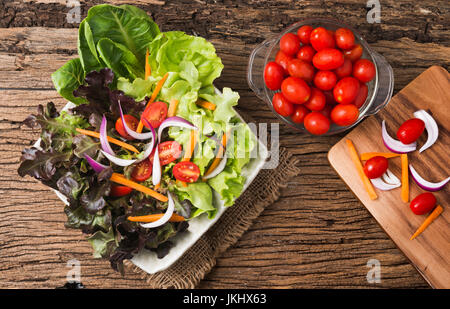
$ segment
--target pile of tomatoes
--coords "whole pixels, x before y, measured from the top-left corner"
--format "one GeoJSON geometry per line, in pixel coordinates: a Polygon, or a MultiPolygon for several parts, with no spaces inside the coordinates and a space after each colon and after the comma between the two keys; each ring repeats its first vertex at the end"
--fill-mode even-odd
{"type": "Polygon", "coordinates": [[[344,28],[339,28],[334,32],[323,27],[314,28],[306,24],[298,29],[297,34],[291,33],[284,34],[279,42],[280,48],[274,61],[267,63],[264,72],[265,86],[274,91],[282,90],[274,95],[272,101],[273,107],[277,113],[285,117],[291,117],[292,121],[303,125],[311,134],[320,135],[327,133],[332,122],[340,126],[349,126],[357,120],[359,115],[359,109],[364,103],[368,94],[368,88],[366,84],[374,78],[376,73],[375,65],[369,59],[361,59],[364,50],[361,45],[355,43],[355,37],[351,30],[344,28]]]}

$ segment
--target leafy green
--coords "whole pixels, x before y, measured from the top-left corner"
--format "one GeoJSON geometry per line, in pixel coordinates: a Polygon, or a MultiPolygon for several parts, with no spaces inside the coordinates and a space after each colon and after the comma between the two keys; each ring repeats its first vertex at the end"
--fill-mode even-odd
{"type": "Polygon", "coordinates": [[[58,93],[63,97],[72,102],[76,104],[80,104],[85,102],[85,100],[81,98],[77,98],[73,95],[73,91],[83,84],[85,73],[82,66],[81,62],[79,58],[76,58],[69,61],[51,75],[52,80],[55,87],[58,93]]]}
{"type": "Polygon", "coordinates": [[[195,217],[207,211],[209,217],[212,217],[217,211],[213,204],[212,199],[212,192],[210,187],[208,184],[201,182],[191,183],[185,187],[181,186],[175,188],[177,195],[180,200],[189,200],[195,208],[197,208],[193,215],[191,217],[195,217]]]}
{"type": "Polygon", "coordinates": [[[115,249],[117,245],[114,235],[114,231],[112,226],[107,233],[102,231],[98,231],[88,238],[88,242],[92,245],[94,251],[92,256],[95,258],[108,258],[115,249]]]}
{"type": "Polygon", "coordinates": [[[132,82],[128,79],[119,76],[117,84],[117,89],[123,91],[127,95],[133,98],[137,101],[141,101],[145,99],[145,97],[151,95],[153,86],[154,86],[154,82],[150,80],[146,80],[139,78],[137,78],[132,82]]]}
{"type": "Polygon", "coordinates": [[[104,67],[100,58],[97,52],[92,33],[89,23],[85,20],[83,20],[79,27],[78,46],[78,52],[83,69],[87,73],[95,70],[99,70],[104,67]]]}

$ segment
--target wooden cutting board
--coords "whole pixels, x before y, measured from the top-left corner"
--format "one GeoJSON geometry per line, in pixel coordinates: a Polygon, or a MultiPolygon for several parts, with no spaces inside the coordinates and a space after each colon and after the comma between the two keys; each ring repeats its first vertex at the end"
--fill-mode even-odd
{"type": "MultiPolygon", "coordinates": [[[[440,181],[450,175],[450,75],[443,67],[433,66],[426,70],[391,99],[387,107],[378,114],[370,117],[364,121],[331,148],[328,155],[330,163],[340,176],[400,249],[409,259],[431,286],[437,288],[450,288],[450,183],[441,191],[435,193],[438,202],[444,209],[443,213],[420,235],[415,240],[410,240],[411,236],[424,221],[427,215],[416,216],[409,208],[409,203],[404,203],[400,198],[400,187],[390,191],[382,191],[375,188],[378,199],[370,200],[350,158],[345,139],[351,139],[359,153],[379,151],[384,152],[388,151],[383,144],[381,136],[381,120],[386,120],[387,129],[391,136],[396,138],[396,130],[404,121],[413,117],[413,112],[423,109],[429,112],[437,122],[440,130],[437,142],[430,148],[419,154],[418,150],[412,153],[408,154],[409,161],[422,177],[432,182],[440,181]]],[[[389,159],[389,168],[401,179],[400,157],[389,159]]],[[[425,192],[410,178],[410,201],[420,193],[425,192]]],[[[418,141],[418,149],[425,143],[428,134],[424,133],[418,141]]],[[[382,271],[383,261],[380,261],[382,271]]]]}

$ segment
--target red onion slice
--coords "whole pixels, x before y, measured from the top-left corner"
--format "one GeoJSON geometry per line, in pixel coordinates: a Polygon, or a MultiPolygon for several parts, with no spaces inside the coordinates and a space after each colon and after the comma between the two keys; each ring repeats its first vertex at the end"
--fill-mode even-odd
{"type": "Polygon", "coordinates": [[[382,123],[382,137],[384,145],[392,152],[397,153],[406,153],[411,152],[415,150],[417,145],[416,142],[409,144],[404,144],[399,141],[394,139],[388,134],[386,129],[385,120],[383,120],[382,123]]]}
{"type": "Polygon", "coordinates": [[[387,182],[386,183],[394,185],[401,184],[401,182],[388,168],[385,173],[382,176],[383,181],[387,182]]]}
{"type": "Polygon", "coordinates": [[[104,169],[108,167],[96,161],[92,158],[86,154],[84,154],[84,156],[88,163],[96,173],[99,173],[104,170],[104,169]]]}
{"type": "Polygon", "coordinates": [[[175,207],[174,202],[170,193],[169,191],[168,194],[168,206],[166,211],[164,215],[158,220],[154,222],[148,223],[144,223],[146,224],[141,223],[141,226],[145,228],[153,228],[158,227],[168,222],[172,216],[174,212],[175,207]]]}
{"type": "Polygon", "coordinates": [[[161,140],[162,131],[166,128],[168,127],[175,126],[190,129],[197,130],[197,127],[195,126],[191,123],[183,118],[177,116],[173,116],[166,119],[162,122],[158,130],[158,140],[161,140]]]}
{"type": "Polygon", "coordinates": [[[105,116],[103,115],[102,121],[101,123],[100,130],[99,135],[100,133],[100,140],[101,146],[103,151],[111,155],[113,155],[115,154],[110,145],[107,139],[107,121],[105,116]]]}
{"type": "Polygon", "coordinates": [[[383,181],[380,176],[380,178],[370,179],[370,180],[374,186],[381,190],[386,191],[391,190],[395,188],[400,187],[401,184],[399,183],[395,185],[393,184],[389,184],[383,181]]]}
{"type": "Polygon", "coordinates": [[[436,141],[438,137],[439,133],[438,125],[432,116],[428,114],[425,110],[420,110],[413,113],[414,117],[420,119],[424,121],[428,136],[426,143],[421,147],[419,151],[420,153],[424,151],[433,145],[436,141]]]}
{"type": "Polygon", "coordinates": [[[125,120],[124,117],[123,111],[121,107],[120,100],[119,103],[119,107],[120,115],[122,122],[122,123],[127,134],[134,138],[135,139],[141,140],[145,140],[151,138],[155,139],[155,133],[153,128],[148,122],[148,125],[151,130],[151,132],[145,133],[138,133],[134,131],[127,125],[125,120]]]}
{"type": "Polygon", "coordinates": [[[216,176],[223,171],[226,166],[227,160],[228,158],[226,153],[225,152],[224,156],[218,166],[209,174],[203,177],[203,179],[208,179],[212,178],[216,176]]]}
{"type": "Polygon", "coordinates": [[[155,186],[160,183],[161,179],[161,167],[159,157],[159,153],[158,146],[156,146],[154,156],[153,162],[152,177],[152,182],[155,186]]]}
{"type": "Polygon", "coordinates": [[[421,177],[413,167],[410,163],[409,168],[412,177],[417,184],[418,186],[427,191],[431,191],[432,192],[440,190],[450,181],[450,177],[448,177],[440,182],[436,183],[433,183],[426,180],[421,177]]]}
{"type": "Polygon", "coordinates": [[[125,167],[130,165],[136,162],[138,160],[134,159],[130,160],[131,159],[123,159],[110,154],[102,150],[101,151],[101,152],[108,160],[117,165],[125,167]]]}

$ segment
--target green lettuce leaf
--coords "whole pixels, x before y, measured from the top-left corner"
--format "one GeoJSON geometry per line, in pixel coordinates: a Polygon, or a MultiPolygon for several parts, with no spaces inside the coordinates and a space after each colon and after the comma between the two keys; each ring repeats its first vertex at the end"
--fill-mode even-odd
{"type": "Polygon", "coordinates": [[[83,20],[80,25],[79,29],[78,42],[78,54],[84,71],[88,73],[94,70],[98,70],[105,67],[98,55],[92,34],[90,26],[86,20],[83,20]]]}
{"type": "Polygon", "coordinates": [[[128,79],[119,76],[117,84],[117,89],[123,91],[127,95],[133,97],[136,101],[140,101],[144,100],[146,96],[150,96],[152,92],[152,89],[155,83],[155,82],[149,79],[145,80],[141,78],[137,78],[132,82],[128,79]]]}
{"type": "Polygon", "coordinates": [[[100,231],[95,232],[92,236],[88,237],[88,241],[92,246],[94,251],[92,256],[95,258],[110,257],[111,253],[117,248],[117,244],[114,235],[114,231],[112,226],[107,233],[100,231]]]}
{"type": "Polygon", "coordinates": [[[51,75],[52,81],[57,91],[61,96],[77,105],[86,102],[86,100],[82,98],[77,98],[73,95],[73,91],[82,85],[85,77],[85,73],[82,66],[81,62],[79,58],[76,58],[69,61],[51,75]]]}
{"type": "Polygon", "coordinates": [[[175,191],[178,197],[182,201],[188,199],[194,207],[197,208],[191,215],[191,219],[201,214],[206,212],[210,218],[214,216],[217,211],[213,204],[212,199],[212,192],[210,187],[208,184],[201,182],[193,183],[187,185],[187,187],[179,186],[175,186],[175,191]]]}

